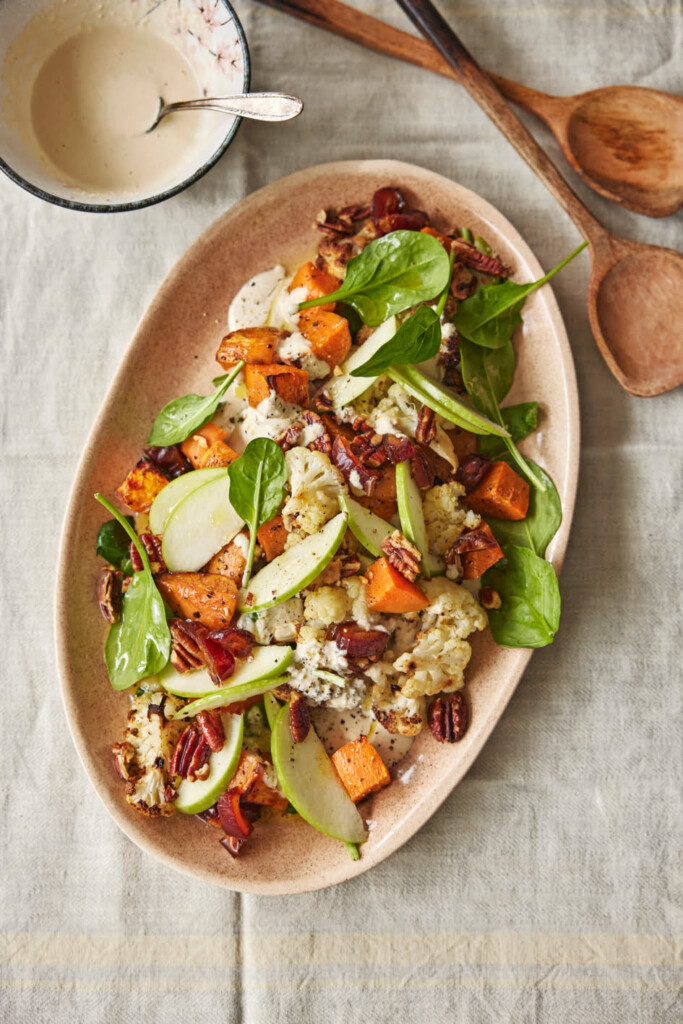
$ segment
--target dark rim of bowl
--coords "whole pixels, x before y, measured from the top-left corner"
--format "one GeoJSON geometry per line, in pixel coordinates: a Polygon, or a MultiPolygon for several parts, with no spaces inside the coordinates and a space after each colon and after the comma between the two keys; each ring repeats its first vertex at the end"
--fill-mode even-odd
{"type": "MultiPolygon", "coordinates": [[[[0,169],[13,181],[28,192],[50,203],[64,208],[91,213],[104,213],[127,212],[155,205],[183,191],[205,175],[217,162],[231,143],[243,119],[237,116],[229,132],[213,155],[190,176],[177,185],[149,198],[117,204],[89,204],[59,197],[45,191],[26,180],[9,166],[0,155],[0,169]]],[[[246,36],[239,18],[228,0],[220,0],[234,22],[243,52],[244,60],[243,93],[249,92],[251,76],[251,61],[246,36]]]]}

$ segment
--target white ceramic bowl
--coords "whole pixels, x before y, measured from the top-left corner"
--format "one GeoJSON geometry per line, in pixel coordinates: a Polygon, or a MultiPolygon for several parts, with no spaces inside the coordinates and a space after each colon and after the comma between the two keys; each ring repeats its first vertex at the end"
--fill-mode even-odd
{"type": "Polygon", "coordinates": [[[88,0],[4,0],[0,5],[0,168],[15,182],[38,197],[67,208],[95,212],[129,211],[157,203],[183,190],[208,171],[230,145],[241,119],[213,112],[190,113],[176,116],[197,118],[197,131],[185,157],[169,170],[169,180],[110,195],[91,191],[61,179],[59,174],[42,155],[31,126],[31,98],[36,78],[47,57],[61,44],[79,32],[104,25],[139,28],[162,38],[182,54],[194,73],[204,96],[239,95],[249,90],[250,72],[249,52],[242,27],[228,0],[162,0],[153,4],[146,0],[108,0],[106,7],[88,0]]]}

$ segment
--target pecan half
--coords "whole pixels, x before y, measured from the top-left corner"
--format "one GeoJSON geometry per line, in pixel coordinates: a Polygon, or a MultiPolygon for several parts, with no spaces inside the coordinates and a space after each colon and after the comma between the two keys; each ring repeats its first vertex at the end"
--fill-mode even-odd
{"type": "Polygon", "coordinates": [[[170,658],[171,663],[178,672],[183,673],[200,668],[204,665],[203,653],[196,637],[199,630],[209,631],[199,623],[187,622],[179,619],[175,619],[170,622],[169,627],[171,635],[172,645],[170,658]]]}
{"type": "Polygon", "coordinates": [[[177,742],[171,760],[168,774],[185,778],[197,777],[197,773],[207,761],[210,754],[210,748],[196,726],[190,725],[185,728],[177,742]]]}
{"type": "Polygon", "coordinates": [[[359,573],[361,568],[361,562],[357,555],[349,554],[341,557],[340,576],[342,579],[353,576],[359,573]]]}
{"type": "Polygon", "coordinates": [[[321,209],[316,217],[315,224],[316,229],[320,231],[333,236],[353,235],[353,207],[348,207],[338,212],[330,210],[321,209]]]}
{"type": "Polygon", "coordinates": [[[122,594],[122,572],[107,567],[103,571],[99,582],[98,595],[100,610],[105,620],[111,624],[118,622],[121,614],[122,594]]]}
{"type": "Polygon", "coordinates": [[[507,278],[510,274],[510,269],[503,264],[501,260],[494,256],[481,253],[470,243],[460,238],[454,240],[452,249],[456,254],[456,260],[463,263],[468,267],[488,275],[507,278]]]}
{"type": "Polygon", "coordinates": [[[219,752],[223,747],[225,743],[225,735],[223,725],[219,715],[211,711],[202,711],[197,714],[196,719],[197,723],[206,742],[212,752],[219,752]]]}
{"type": "Polygon", "coordinates": [[[428,407],[424,405],[419,409],[418,419],[418,423],[415,435],[416,440],[421,444],[429,445],[436,435],[436,413],[428,407]]]}
{"type": "Polygon", "coordinates": [[[422,557],[421,553],[416,546],[409,541],[399,530],[395,530],[381,542],[381,548],[389,563],[411,582],[415,580],[420,571],[420,565],[422,557]]]}
{"type": "Polygon", "coordinates": [[[332,460],[345,478],[349,480],[352,485],[357,485],[367,496],[371,495],[377,483],[379,476],[377,472],[369,469],[363,465],[351,449],[350,443],[341,436],[337,436],[332,447],[332,460]]]}
{"type": "Polygon", "coordinates": [[[451,547],[445,552],[444,557],[446,565],[450,571],[447,572],[448,577],[457,581],[462,580],[463,572],[462,559],[451,547]]]}
{"type": "Polygon", "coordinates": [[[436,477],[436,466],[431,452],[425,447],[417,446],[411,458],[411,465],[412,475],[419,489],[423,490],[431,488],[434,484],[436,477]]]}
{"type": "Polygon", "coordinates": [[[295,743],[300,743],[305,740],[309,732],[311,723],[309,709],[305,697],[297,691],[293,691],[290,702],[289,709],[290,727],[292,738],[295,743]]]}
{"type": "Polygon", "coordinates": [[[187,768],[186,777],[191,781],[198,781],[207,778],[210,770],[208,762],[211,754],[211,749],[205,737],[201,735],[198,742],[195,746],[187,768]]]}
{"type": "Polygon", "coordinates": [[[365,466],[372,468],[378,468],[388,462],[388,457],[384,443],[384,436],[371,430],[356,435],[350,443],[351,450],[365,466]]]}
{"type": "Polygon", "coordinates": [[[468,727],[468,710],[462,690],[439,696],[428,710],[428,723],[433,736],[439,742],[455,743],[462,739],[468,727]]]}
{"type": "Polygon", "coordinates": [[[361,658],[367,659],[372,662],[377,661],[382,655],[387,646],[390,636],[385,630],[366,630],[352,622],[337,625],[334,630],[333,637],[336,646],[350,658],[354,659],[361,658]]]}
{"type": "Polygon", "coordinates": [[[489,471],[491,467],[491,463],[487,456],[475,453],[466,456],[460,461],[458,469],[456,473],[456,480],[464,486],[466,493],[470,493],[476,489],[484,477],[489,471]]]}
{"type": "MultiPolygon", "coordinates": [[[[161,536],[147,532],[140,534],[139,539],[143,546],[149,558],[151,570],[153,574],[166,572],[166,567],[162,552],[162,540],[161,536]]],[[[134,571],[139,572],[143,570],[143,562],[135,544],[131,541],[130,550],[130,557],[132,566],[134,571]]]]}
{"type": "Polygon", "coordinates": [[[491,548],[498,546],[495,538],[491,535],[489,531],[479,528],[475,528],[464,533],[454,542],[450,549],[454,554],[461,555],[469,552],[491,548]]]}

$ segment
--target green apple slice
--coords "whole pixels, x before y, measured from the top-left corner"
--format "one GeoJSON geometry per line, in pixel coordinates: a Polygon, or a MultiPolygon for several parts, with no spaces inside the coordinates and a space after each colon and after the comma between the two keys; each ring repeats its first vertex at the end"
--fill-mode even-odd
{"type": "Polygon", "coordinates": [[[438,556],[430,553],[420,491],[411,474],[409,461],[396,464],[396,475],[397,500],[402,533],[416,546],[423,556],[421,566],[423,575],[427,577],[442,574],[445,569],[445,562],[438,556]]]}
{"type": "Polygon", "coordinates": [[[278,711],[272,730],[271,752],[280,787],[297,812],[316,829],[340,841],[354,843],[364,842],[367,838],[365,826],[359,813],[346,791],[314,728],[311,727],[305,740],[297,744],[292,739],[289,721],[289,703],[278,711]]]}
{"type": "Polygon", "coordinates": [[[275,721],[282,705],[272,693],[266,693],[264,696],[264,706],[269,727],[272,731],[275,721]]]}
{"type": "Polygon", "coordinates": [[[448,421],[469,431],[481,435],[491,434],[502,437],[509,437],[509,432],[503,427],[493,422],[457,400],[453,393],[411,365],[393,366],[386,371],[393,381],[400,384],[407,392],[448,421]]]}
{"type": "MultiPolygon", "coordinates": [[[[292,648],[285,646],[254,647],[251,657],[242,663],[225,685],[231,687],[273,678],[282,674],[289,666],[293,659],[292,648]]],[[[206,668],[181,674],[169,663],[157,677],[160,683],[166,691],[177,696],[188,698],[197,698],[216,693],[217,689],[206,668]]]]}
{"type": "Polygon", "coordinates": [[[327,386],[325,390],[332,400],[335,411],[339,411],[345,406],[351,403],[373,384],[378,375],[367,377],[351,377],[351,371],[361,366],[379,350],[396,332],[398,328],[396,317],[392,316],[378,327],[372,334],[341,366],[342,375],[334,378],[327,386]]]}
{"type": "Polygon", "coordinates": [[[342,541],[347,528],[347,518],[345,513],[341,512],[322,527],[318,532],[307,537],[296,545],[275,558],[251,579],[246,595],[241,598],[240,611],[245,612],[275,606],[297,594],[318,576],[332,559],[342,541]]]}
{"type": "Polygon", "coordinates": [[[151,532],[155,534],[162,534],[169,518],[176,506],[193,491],[207,483],[227,473],[226,468],[208,468],[188,472],[173,480],[162,489],[153,501],[149,514],[149,523],[151,532]]]}
{"type": "Polygon", "coordinates": [[[193,491],[176,506],[167,520],[162,541],[162,552],[169,571],[197,571],[209,561],[221,548],[232,540],[244,525],[244,521],[235,511],[229,501],[230,483],[228,473],[222,470],[222,475],[193,491]]]}
{"type": "Polygon", "coordinates": [[[230,686],[214,689],[212,693],[198,698],[175,712],[171,717],[179,719],[192,717],[205,710],[214,710],[264,694],[278,685],[278,677],[269,677],[267,678],[230,686]]]}
{"type": "Polygon", "coordinates": [[[378,557],[382,555],[381,545],[383,540],[393,532],[395,527],[378,516],[368,510],[352,498],[343,495],[340,499],[340,504],[343,510],[347,514],[349,527],[359,541],[373,556],[378,557]]]}
{"type": "Polygon", "coordinates": [[[209,774],[206,779],[191,781],[186,778],[181,781],[175,803],[176,810],[186,814],[198,814],[212,806],[228,786],[237,766],[242,748],[244,721],[243,715],[235,715],[228,713],[222,713],[221,718],[225,735],[225,744],[221,750],[211,753],[209,761],[209,774]]]}

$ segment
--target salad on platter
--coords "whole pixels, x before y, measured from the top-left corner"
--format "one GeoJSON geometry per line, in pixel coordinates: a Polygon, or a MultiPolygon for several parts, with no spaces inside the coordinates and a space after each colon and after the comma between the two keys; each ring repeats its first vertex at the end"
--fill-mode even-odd
{"type": "Polygon", "coordinates": [[[559,625],[560,595],[556,573],[544,555],[563,518],[559,496],[548,474],[519,451],[518,444],[538,426],[539,410],[535,400],[505,406],[515,371],[513,337],[527,296],[551,278],[578,250],[538,281],[519,285],[485,240],[464,226],[434,225],[427,213],[409,208],[399,188],[382,187],[364,204],[320,212],[316,220],[317,249],[301,267],[269,267],[245,283],[228,307],[228,331],[215,352],[221,371],[209,396],[186,394],[168,403],[156,416],[138,461],[115,492],[121,510],[102,494],[95,495],[111,516],[99,529],[95,548],[106,563],[99,582],[99,606],[109,626],[104,656],[112,688],[129,693],[130,709],[112,756],[130,807],[152,818],[191,813],[217,829],[220,842],[236,857],[259,821],[301,819],[345,845],[355,860],[368,834],[363,801],[387,786],[415,736],[426,727],[439,744],[461,741],[469,725],[464,675],[472,652],[467,637],[486,628],[500,646],[536,648],[551,643],[559,625]]]}

